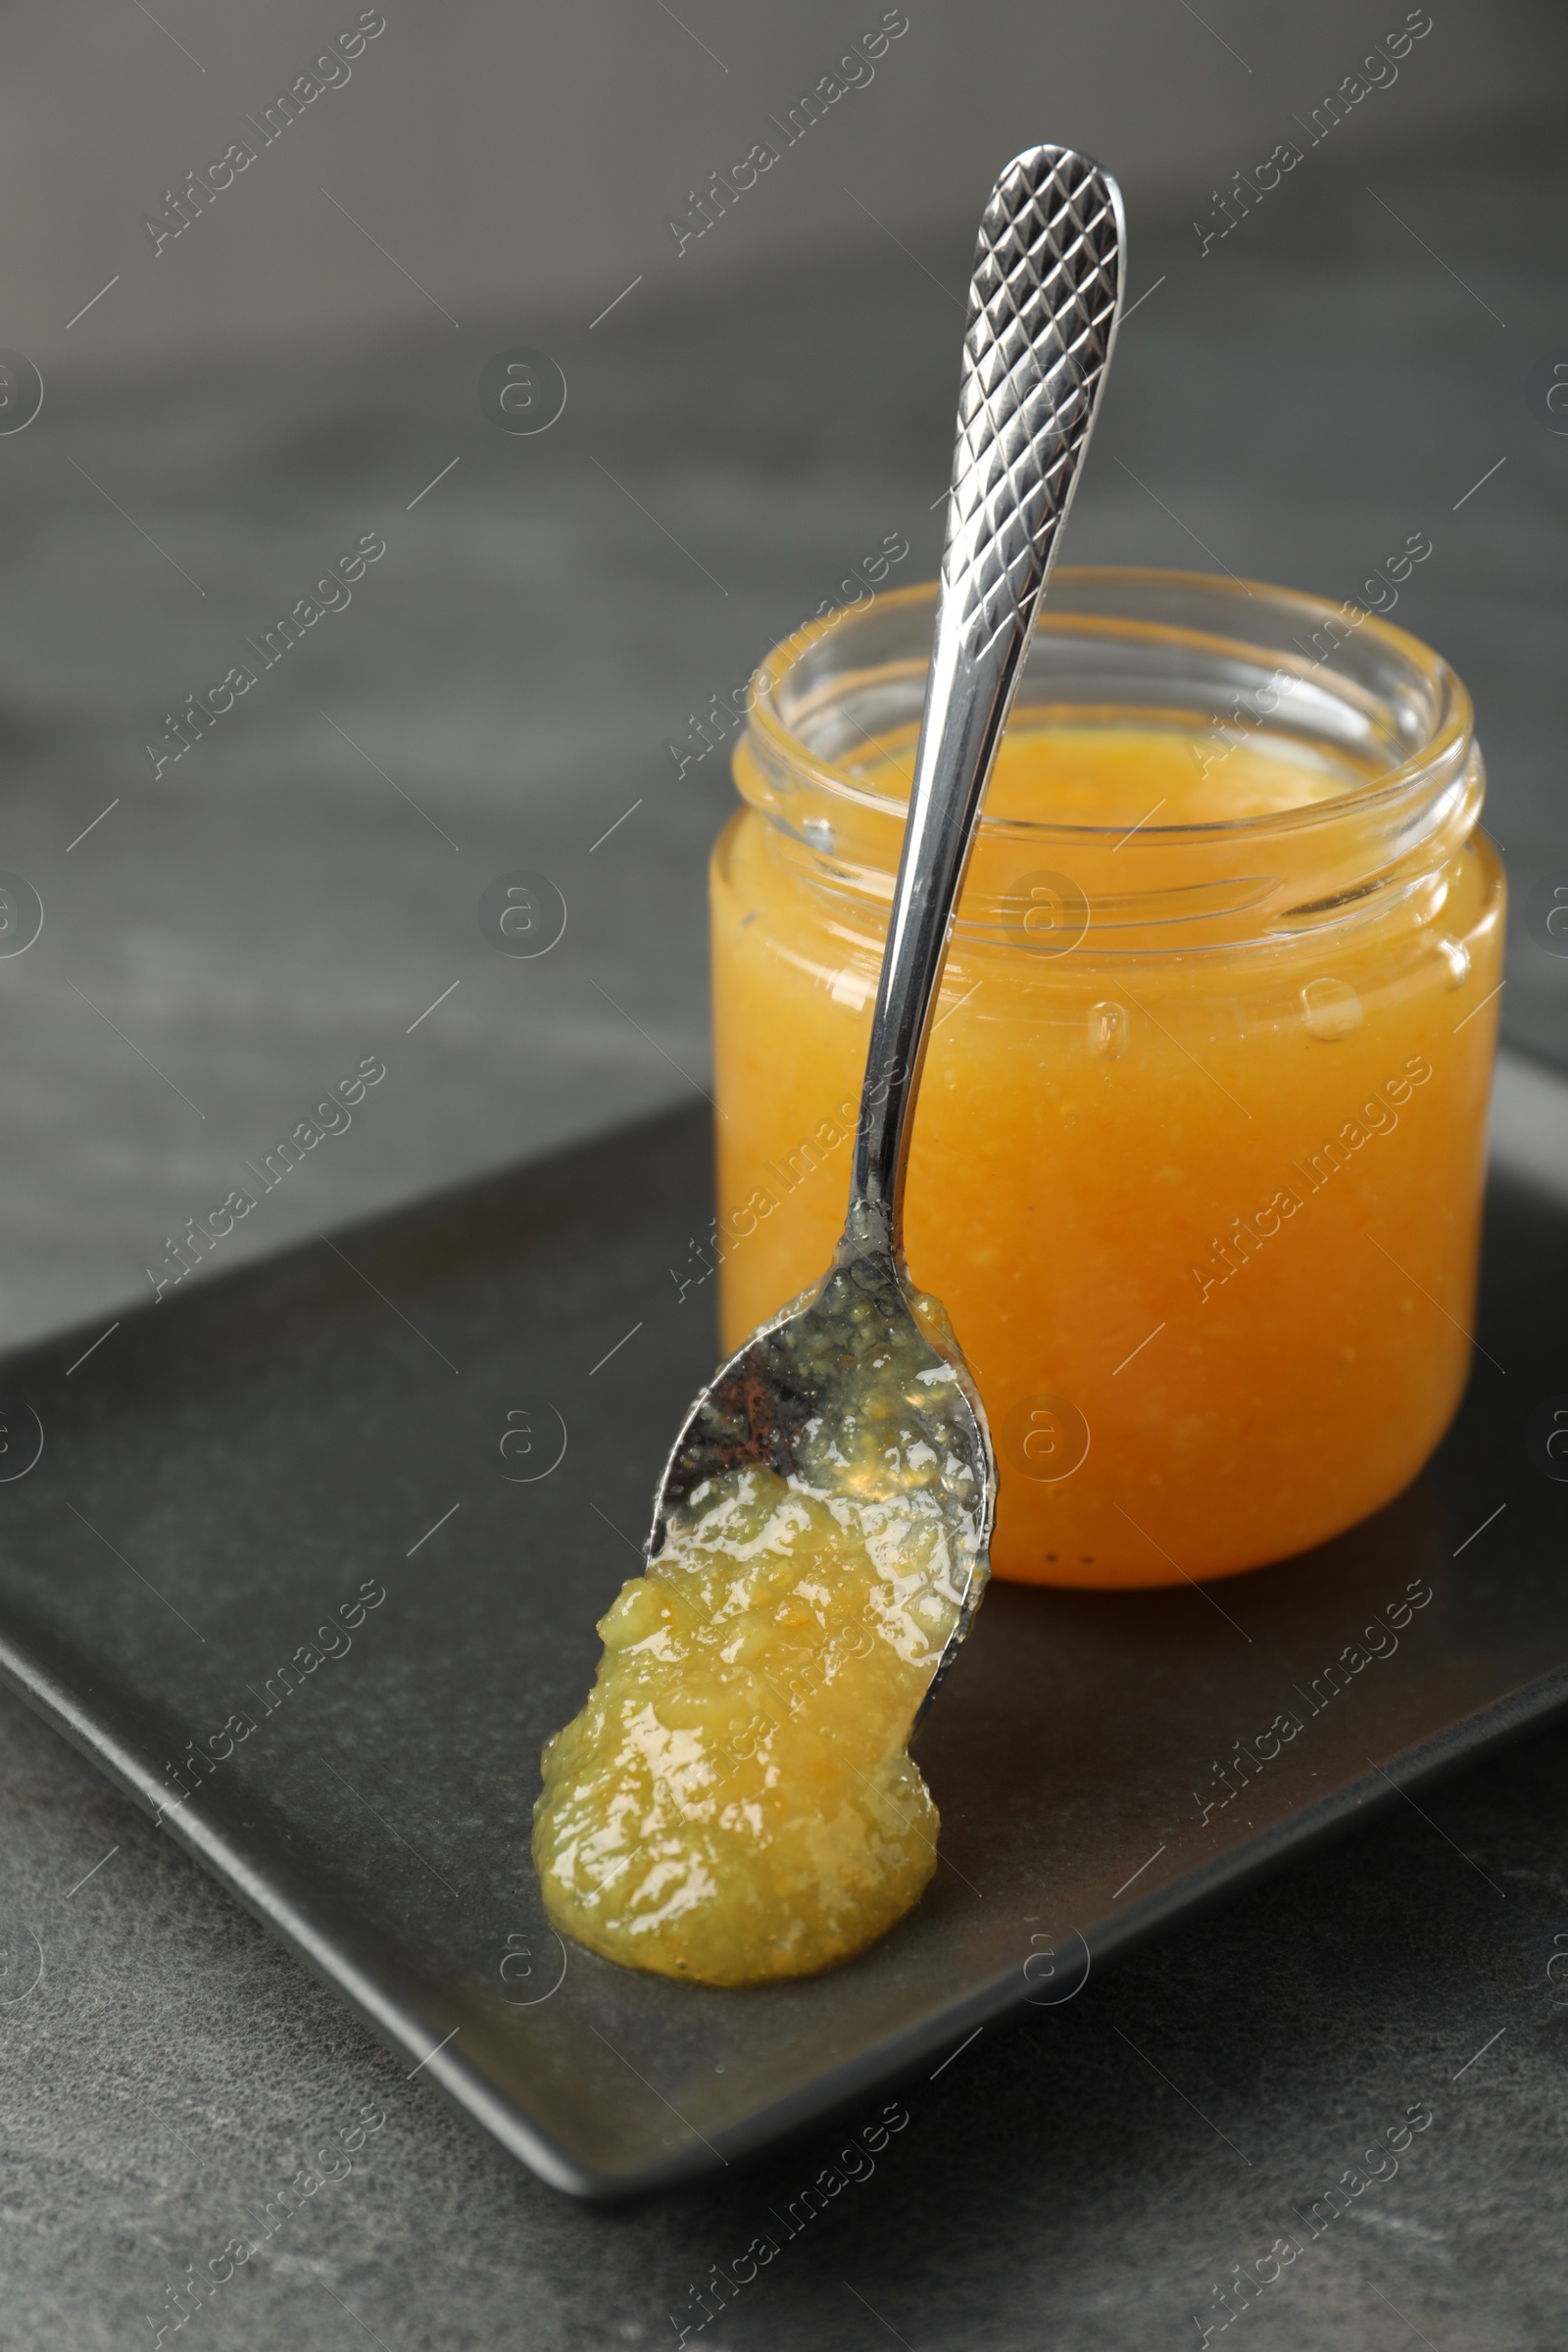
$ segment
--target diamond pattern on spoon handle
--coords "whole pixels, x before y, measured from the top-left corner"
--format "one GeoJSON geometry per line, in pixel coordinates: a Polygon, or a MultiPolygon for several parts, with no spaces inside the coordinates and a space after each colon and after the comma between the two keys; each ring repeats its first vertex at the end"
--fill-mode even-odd
{"type": "Polygon", "coordinates": [[[980,224],[966,335],[943,578],[956,601],[966,649],[981,660],[1007,630],[1028,623],[1065,509],[1082,448],[1095,413],[1095,394],[1108,360],[1119,306],[1123,229],[1119,194],[1100,168],[1072,150],[1044,145],[1017,158],[998,183],[980,224]]]}

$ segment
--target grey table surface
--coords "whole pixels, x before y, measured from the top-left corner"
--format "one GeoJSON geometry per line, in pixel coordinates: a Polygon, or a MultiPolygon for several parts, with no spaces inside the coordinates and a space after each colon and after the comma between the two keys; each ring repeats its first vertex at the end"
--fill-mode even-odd
{"type": "MultiPolygon", "coordinates": [[[[5,1096],[0,1330],[10,1342],[150,1296],[147,1269],[350,1061],[382,1055],[388,1082],[229,1244],[227,1261],[678,1100],[706,1081],[703,853],[730,802],[722,750],[678,773],[670,743],[891,532],[908,539],[907,579],[934,568],[968,228],[908,256],[626,303],[609,322],[516,316],[375,348],[303,350],[191,376],[61,382],[32,429],[0,442],[0,861],[41,894],[44,933],[0,972],[5,1096]],[[365,531],[385,536],[386,556],[197,748],[155,779],[145,745],[365,531]],[[484,883],[524,865],[553,875],[571,912],[560,950],[534,964],[496,956],[474,919],[484,883]],[[549,348],[571,385],[566,414],[537,439],[498,433],[474,397],[481,363],[523,342],[549,348]]],[[[1140,2347],[1198,2341],[1237,2265],[1251,2266],[1407,2106],[1430,2104],[1433,2124],[1237,2325],[1261,2348],[1559,2345],[1565,2080],[1568,1732],[1536,1737],[1134,1961],[1070,2004],[993,2031],[904,2095],[908,2121],[873,2163],[831,2132],[663,2202],[608,2213],[574,2207],[516,2169],[16,1702],[0,1700],[0,2331],[16,2345],[130,2346],[173,2326],[168,2290],[216,2256],[368,2101],[386,2124],[194,2321],[217,2346],[600,2347],[676,2342],[698,2287],[827,2166],[840,2183],[827,2209],[702,2334],[719,2346],[1140,2347]]],[[[1517,907],[1505,1018],[1516,1046],[1568,1059],[1568,971],[1521,919],[1530,886],[1568,871],[1561,790],[1567,445],[1531,407],[1528,371],[1568,338],[1559,275],[1566,192],[1552,123],[1515,122],[1449,160],[1343,146],[1201,260],[1186,221],[1135,230],[1132,317],[1071,536],[1073,559],[1220,566],[1343,594],[1414,530],[1435,544],[1397,616],[1447,652],[1475,691],[1517,907]]],[[[1509,1150],[1549,1179],[1562,1160],[1560,1098],[1520,1062],[1501,1095],[1509,1150]]]]}

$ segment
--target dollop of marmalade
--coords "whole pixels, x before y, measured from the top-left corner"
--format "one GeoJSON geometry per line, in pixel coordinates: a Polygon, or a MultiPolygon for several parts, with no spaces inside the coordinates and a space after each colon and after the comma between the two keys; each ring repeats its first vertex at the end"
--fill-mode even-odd
{"type": "Polygon", "coordinates": [[[720,1474],[696,1488],[647,1573],[628,1582],[599,1627],[605,1653],[583,1711],[546,1745],[532,1849],[548,1914],[558,1930],[621,1964],[713,1985],[754,1984],[828,1969],[864,1949],[915,1904],[935,1869],[940,1817],[907,1746],[911,1724],[961,1608],[968,1563],[956,1559],[951,1496],[956,1466],[915,1402],[921,1391],[935,1406],[955,1375],[945,1366],[903,1377],[887,1364],[800,1479],[754,1467],[720,1474]]]}

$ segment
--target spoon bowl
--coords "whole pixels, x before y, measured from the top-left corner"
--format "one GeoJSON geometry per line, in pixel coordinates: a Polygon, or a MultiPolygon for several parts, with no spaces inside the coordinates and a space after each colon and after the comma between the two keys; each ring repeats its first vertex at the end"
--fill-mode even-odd
{"type": "Polygon", "coordinates": [[[650,1566],[693,1519],[722,1478],[747,1468],[761,1468],[807,1493],[879,1506],[884,1529],[901,1520],[906,1555],[920,1561],[921,1586],[906,1605],[928,1634],[935,1660],[915,1720],[923,1717],[971,1624],[989,1577],[988,1547],[997,1493],[996,1463],[982,1402],[940,1302],[914,1290],[901,1260],[874,1227],[869,1233],[847,1233],[834,1263],[817,1285],[755,1332],[699,1395],[672,1448],[661,1485],[648,1550],[650,1566]]]}

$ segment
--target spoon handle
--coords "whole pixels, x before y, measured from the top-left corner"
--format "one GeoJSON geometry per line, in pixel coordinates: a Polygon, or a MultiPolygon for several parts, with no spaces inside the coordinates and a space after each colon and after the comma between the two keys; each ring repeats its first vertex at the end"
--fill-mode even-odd
{"type": "Polygon", "coordinates": [[[988,783],[1092,424],[1120,311],[1125,230],[1120,190],[1099,167],[1073,150],[1046,145],[1022,153],[1004,170],[982,217],[971,287],[931,669],[864,1079],[845,1241],[902,1247],[902,1200],[910,1120],[956,904],[988,783]]]}

